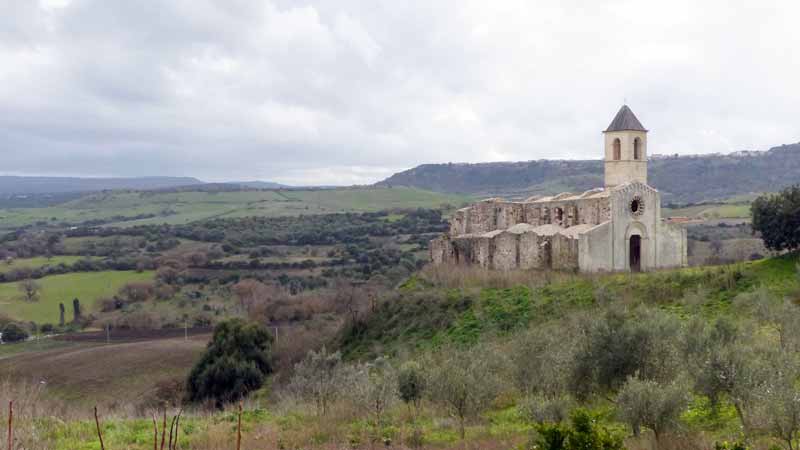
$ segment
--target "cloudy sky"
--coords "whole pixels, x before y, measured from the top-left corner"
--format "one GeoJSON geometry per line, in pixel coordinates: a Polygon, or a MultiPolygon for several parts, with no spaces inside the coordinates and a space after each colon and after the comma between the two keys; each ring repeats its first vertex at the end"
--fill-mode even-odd
{"type": "Polygon", "coordinates": [[[514,0],[251,0],[0,0],[0,174],[108,176],[182,175],[213,181],[259,179],[295,184],[349,184],[373,182],[420,163],[601,157],[601,134],[625,99],[650,131],[650,153],[701,153],[759,149],[800,141],[800,7],[799,1],[675,0],[668,1],[514,0]]]}

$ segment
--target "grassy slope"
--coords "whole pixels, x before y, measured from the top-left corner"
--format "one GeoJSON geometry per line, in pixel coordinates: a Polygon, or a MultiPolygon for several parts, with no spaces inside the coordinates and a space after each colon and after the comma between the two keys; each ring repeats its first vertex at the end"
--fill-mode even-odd
{"type": "Polygon", "coordinates": [[[556,274],[550,283],[544,284],[540,279],[506,288],[481,287],[481,281],[455,288],[437,287],[423,278],[413,278],[401,287],[402,294],[394,301],[386,302],[370,317],[363,328],[345,335],[342,342],[345,354],[352,358],[372,357],[387,353],[391,354],[406,348],[423,348],[444,341],[475,342],[484,334],[501,334],[551,319],[572,308],[590,308],[598,302],[598,297],[653,304],[684,317],[698,312],[710,316],[729,313],[731,302],[737,295],[763,285],[776,296],[795,295],[800,285],[796,272],[797,257],[792,254],[780,257],[725,266],[700,267],[640,274],[618,274],[595,276],[556,274]],[[683,298],[701,289],[706,299],[699,307],[690,305],[683,298]]]}
{"type": "Polygon", "coordinates": [[[133,221],[123,221],[120,225],[163,223],[178,224],[216,217],[271,216],[330,213],[352,211],[372,211],[393,208],[437,207],[443,204],[459,205],[470,200],[465,196],[439,193],[407,188],[366,188],[355,188],[308,191],[268,191],[151,193],[127,192],[108,192],[90,195],[55,207],[0,210],[0,230],[9,230],[40,221],[53,222],[53,218],[71,223],[100,219],[109,219],[119,216],[130,217],[142,214],[157,214],[158,217],[133,221]]]}
{"type": "Polygon", "coordinates": [[[94,307],[94,303],[98,298],[116,293],[118,289],[128,282],[135,281],[149,280],[153,277],[153,272],[113,271],[104,272],[72,273],[50,276],[37,280],[41,287],[40,299],[36,302],[27,302],[21,299],[22,295],[18,288],[18,283],[0,283],[0,314],[4,314],[18,320],[33,321],[40,323],[57,323],[59,319],[59,302],[64,302],[67,309],[67,320],[72,316],[72,299],[76,298],[80,299],[84,310],[88,312],[94,307]]]}

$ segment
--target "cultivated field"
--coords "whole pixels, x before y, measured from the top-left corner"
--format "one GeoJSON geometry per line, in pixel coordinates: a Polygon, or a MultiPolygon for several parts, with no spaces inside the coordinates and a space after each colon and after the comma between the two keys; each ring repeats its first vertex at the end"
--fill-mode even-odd
{"type": "Polygon", "coordinates": [[[72,300],[78,297],[85,313],[92,312],[97,298],[114,295],[127,282],[150,280],[153,276],[153,272],[116,271],[101,271],[103,272],[72,273],[49,276],[35,281],[42,286],[39,301],[31,302],[24,300],[16,282],[8,283],[0,283],[0,313],[21,321],[34,321],[39,324],[46,323],[57,324],[59,320],[59,303],[63,302],[67,308],[66,315],[67,322],[72,318],[72,300]]]}
{"type": "Polygon", "coordinates": [[[731,203],[709,204],[696,205],[680,208],[664,208],[662,211],[662,217],[668,217],[672,216],[709,219],[736,218],[750,218],[750,202],[746,203],[731,203]]]}
{"type": "Polygon", "coordinates": [[[410,188],[374,188],[366,187],[317,190],[282,190],[227,192],[106,192],[93,194],[56,206],[42,208],[0,209],[0,230],[11,230],[27,225],[39,223],[78,223],[95,220],[110,221],[116,225],[167,224],[180,224],[217,217],[267,216],[272,217],[292,215],[375,211],[396,208],[438,207],[445,203],[456,207],[471,199],[462,195],[438,193],[410,188]],[[154,217],[133,219],[145,215],[154,217]]]}
{"type": "MultiPolygon", "coordinates": [[[[90,343],[65,343],[61,341],[52,344],[58,348],[36,352],[31,343],[27,345],[33,348],[28,352],[0,359],[0,378],[46,384],[49,392],[77,407],[93,405],[137,405],[147,398],[157,383],[166,380],[178,378],[182,380],[202,353],[209,335],[195,335],[186,340],[182,338],[160,339],[138,342],[104,344],[90,343]]],[[[5,344],[9,346],[20,344],[5,344]]]]}

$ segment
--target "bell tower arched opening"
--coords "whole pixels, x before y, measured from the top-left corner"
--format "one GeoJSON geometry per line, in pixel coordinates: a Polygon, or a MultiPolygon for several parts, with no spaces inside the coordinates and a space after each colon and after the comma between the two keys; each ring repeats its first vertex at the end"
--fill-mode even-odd
{"type": "Polygon", "coordinates": [[[623,105],[608,128],[604,131],[605,155],[605,187],[612,187],[631,182],[639,182],[647,185],[647,131],[628,107],[623,105]]]}

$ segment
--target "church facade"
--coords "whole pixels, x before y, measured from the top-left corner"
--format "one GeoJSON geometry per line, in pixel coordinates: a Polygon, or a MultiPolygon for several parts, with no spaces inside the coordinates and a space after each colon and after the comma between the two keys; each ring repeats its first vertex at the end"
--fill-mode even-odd
{"type": "Polygon", "coordinates": [[[623,106],[603,134],[605,147],[604,168],[605,186],[578,194],[564,193],[547,197],[533,197],[523,201],[508,201],[497,198],[487,199],[457,211],[451,219],[449,232],[429,243],[431,261],[438,265],[473,265],[497,270],[532,269],[572,270],[583,272],[634,272],[687,266],[687,229],[664,222],[661,217],[660,193],[647,184],[647,131],[628,107],[623,106]]]}

